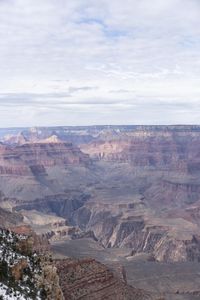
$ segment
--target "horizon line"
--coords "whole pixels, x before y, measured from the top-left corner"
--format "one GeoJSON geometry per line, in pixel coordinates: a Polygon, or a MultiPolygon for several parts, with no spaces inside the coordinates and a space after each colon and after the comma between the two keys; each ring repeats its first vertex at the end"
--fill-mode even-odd
{"type": "Polygon", "coordinates": [[[41,128],[61,128],[68,127],[72,128],[79,127],[141,127],[170,127],[177,126],[175,127],[187,126],[192,127],[192,126],[196,127],[200,127],[200,124],[187,124],[179,123],[177,124],[100,124],[82,125],[42,125],[24,126],[15,126],[1,127],[0,125],[0,130],[5,129],[22,129],[41,128]]]}

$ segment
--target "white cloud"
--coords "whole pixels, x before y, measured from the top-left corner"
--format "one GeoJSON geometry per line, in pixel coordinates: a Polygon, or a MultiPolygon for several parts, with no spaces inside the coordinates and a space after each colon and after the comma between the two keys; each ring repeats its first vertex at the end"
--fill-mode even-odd
{"type": "Polygon", "coordinates": [[[135,124],[160,123],[199,123],[200,115],[198,104],[200,97],[200,4],[198,0],[126,0],[122,1],[110,0],[95,1],[91,0],[75,0],[71,1],[63,0],[0,0],[0,9],[0,126],[39,125],[68,125],[96,123],[114,124],[121,123],[135,124]]]}

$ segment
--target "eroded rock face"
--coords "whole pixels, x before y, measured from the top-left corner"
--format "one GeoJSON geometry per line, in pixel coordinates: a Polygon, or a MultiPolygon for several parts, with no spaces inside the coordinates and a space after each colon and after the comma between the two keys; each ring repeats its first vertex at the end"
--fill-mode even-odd
{"type": "Polygon", "coordinates": [[[164,129],[157,132],[152,130],[147,131],[143,130],[130,132],[124,137],[122,134],[121,138],[113,136],[111,136],[109,140],[99,140],[80,146],[84,153],[88,153],[93,159],[100,160],[124,162],[130,162],[135,166],[152,167],[167,170],[178,170],[183,171],[188,169],[191,173],[199,170],[198,168],[200,161],[199,157],[200,145],[200,136],[199,132],[188,131],[182,132],[164,129]]]}
{"type": "Polygon", "coordinates": [[[58,271],[54,264],[50,263],[44,263],[42,266],[42,273],[40,277],[39,276],[38,286],[43,286],[45,291],[45,299],[48,300],[54,300],[52,299],[59,300],[64,300],[66,299],[63,294],[62,290],[60,286],[60,280],[58,275],[58,271]]]}
{"type": "MultiPolygon", "coordinates": [[[[10,271],[15,281],[15,285],[29,282],[34,287],[34,291],[29,298],[36,299],[36,293],[38,290],[38,299],[55,300],[77,300],[81,298],[87,300],[92,299],[100,300],[104,299],[133,300],[153,300],[157,299],[150,294],[140,289],[137,289],[127,285],[125,272],[124,268],[118,268],[115,276],[109,268],[93,259],[86,259],[80,260],[70,259],[54,260],[49,252],[45,249],[46,245],[46,241],[36,235],[30,227],[25,225],[13,228],[12,233],[7,230],[1,230],[3,245],[3,253],[11,251],[12,255],[7,255],[8,257],[10,271]],[[13,262],[13,253],[15,258],[13,262]]],[[[9,280],[6,281],[10,284],[9,280]]]]}
{"type": "Polygon", "coordinates": [[[50,166],[58,164],[77,164],[82,163],[89,162],[88,156],[83,154],[79,149],[70,143],[55,143],[49,142],[51,143],[39,143],[25,144],[21,146],[14,148],[14,152],[19,155],[22,160],[30,165],[39,165],[50,166]]]}
{"type": "Polygon", "coordinates": [[[1,145],[0,150],[0,175],[18,175],[20,176],[45,174],[45,167],[49,167],[57,165],[65,166],[66,165],[73,165],[90,164],[90,160],[87,154],[83,154],[78,148],[70,143],[54,142],[47,142],[43,143],[27,143],[20,145],[11,146],[7,145],[1,145]]]}
{"type": "Polygon", "coordinates": [[[169,237],[163,237],[163,235],[159,242],[155,245],[154,250],[154,256],[157,261],[173,262],[177,262],[192,261],[200,262],[200,242],[199,238],[200,237],[194,236],[189,240],[174,239],[169,237]]]}
{"type": "Polygon", "coordinates": [[[64,260],[60,260],[56,261],[56,265],[60,280],[60,283],[65,299],[70,300],[82,299],[87,300],[99,300],[104,299],[115,300],[141,300],[154,299],[151,295],[141,290],[136,289],[127,285],[113,274],[106,266],[98,262],[93,259],[75,260],[69,259],[64,260]]]}
{"type": "Polygon", "coordinates": [[[26,259],[22,259],[12,267],[11,270],[12,275],[16,281],[18,281],[22,279],[23,274],[24,270],[28,267],[28,264],[26,259]]]}
{"type": "Polygon", "coordinates": [[[15,209],[19,211],[24,209],[31,210],[36,210],[39,208],[40,213],[41,212],[48,213],[54,213],[59,216],[64,217],[71,221],[72,221],[72,217],[74,212],[78,209],[83,206],[85,202],[89,199],[90,196],[88,194],[84,194],[79,192],[74,192],[76,193],[73,193],[69,196],[65,194],[59,194],[52,196],[50,195],[40,199],[36,199],[32,201],[28,201],[22,202],[18,204],[16,202],[16,206],[15,209]]]}
{"type": "MultiPolygon", "coordinates": [[[[143,252],[152,254],[157,261],[166,261],[199,260],[199,244],[198,239],[200,224],[199,218],[200,200],[200,126],[121,126],[101,127],[69,128],[27,129],[20,135],[6,144],[0,144],[0,189],[5,194],[0,203],[2,207],[17,210],[23,214],[23,210],[38,210],[45,214],[54,214],[68,220],[70,226],[80,228],[81,236],[83,231],[87,234],[96,238],[106,247],[128,247],[132,249],[132,254],[143,252]],[[78,147],[66,142],[69,137],[78,147]]],[[[67,234],[68,229],[61,226],[58,230],[47,229],[47,235],[52,236],[58,234],[61,238],[67,234]]]]}
{"type": "Polygon", "coordinates": [[[17,225],[19,226],[11,227],[10,226],[11,231],[17,234],[23,235],[27,237],[26,239],[22,240],[19,241],[17,245],[21,253],[25,253],[27,255],[33,252],[40,253],[45,253],[50,250],[50,245],[46,237],[41,235],[37,235],[30,226],[26,225],[17,225]]]}
{"type": "MultiPolygon", "coordinates": [[[[105,212],[101,212],[91,213],[86,226],[87,230],[93,230],[96,238],[106,247],[132,248],[130,255],[134,255],[138,253],[146,253],[151,255],[154,260],[162,262],[162,261],[169,262],[200,261],[200,242],[197,230],[195,235],[193,235],[191,230],[191,234],[185,233],[184,228],[177,228],[177,233],[175,229],[176,225],[173,227],[160,223],[160,225],[148,225],[148,220],[144,220],[143,216],[137,217],[130,217],[124,220],[120,215],[116,216],[112,216],[111,212],[105,212]]],[[[185,226],[187,226],[186,222],[185,226]]]]}

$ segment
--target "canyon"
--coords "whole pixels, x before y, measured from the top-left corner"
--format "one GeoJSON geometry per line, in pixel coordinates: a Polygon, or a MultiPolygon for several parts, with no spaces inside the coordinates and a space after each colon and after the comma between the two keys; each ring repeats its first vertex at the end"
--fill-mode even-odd
{"type": "Polygon", "coordinates": [[[135,288],[146,290],[146,293],[167,299],[199,299],[200,289],[198,270],[200,258],[200,126],[176,126],[94,126],[82,127],[14,128],[0,130],[0,224],[5,222],[4,214],[15,214],[10,225],[23,224],[31,226],[36,233],[49,240],[55,256],[70,257],[74,259],[96,259],[115,271],[115,266],[119,265],[126,269],[127,282],[135,288]],[[145,277],[150,271],[159,278],[161,269],[163,273],[159,284],[145,277]],[[188,269],[193,279],[192,285],[187,275],[184,279],[177,281],[179,276],[188,269]]]}

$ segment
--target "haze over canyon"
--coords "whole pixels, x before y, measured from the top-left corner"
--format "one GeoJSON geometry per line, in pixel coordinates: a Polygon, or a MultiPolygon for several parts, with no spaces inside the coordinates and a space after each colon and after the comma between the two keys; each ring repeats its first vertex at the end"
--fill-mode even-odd
{"type": "MultiPolygon", "coordinates": [[[[80,126],[78,127],[18,128],[0,129],[0,187],[1,225],[11,228],[30,227],[43,239],[47,241],[56,258],[87,259],[73,265],[78,270],[88,264],[93,268],[96,290],[89,285],[90,274],[82,286],[87,290],[83,299],[102,299],[106,295],[112,299],[118,299],[111,292],[116,283],[123,299],[199,299],[200,295],[199,273],[200,249],[200,126],[80,126]],[[107,283],[97,277],[102,272],[114,272],[104,276],[111,276],[107,283]],[[94,259],[104,264],[99,265],[94,259]],[[117,285],[116,280],[122,280],[117,285]],[[99,279],[102,285],[98,286],[99,279]],[[112,286],[110,292],[108,286],[112,286]]],[[[66,261],[66,268],[61,268],[60,274],[64,274],[60,280],[65,299],[80,299],[74,294],[78,283],[74,279],[74,286],[70,287],[65,279],[71,263],[66,261]]]]}

